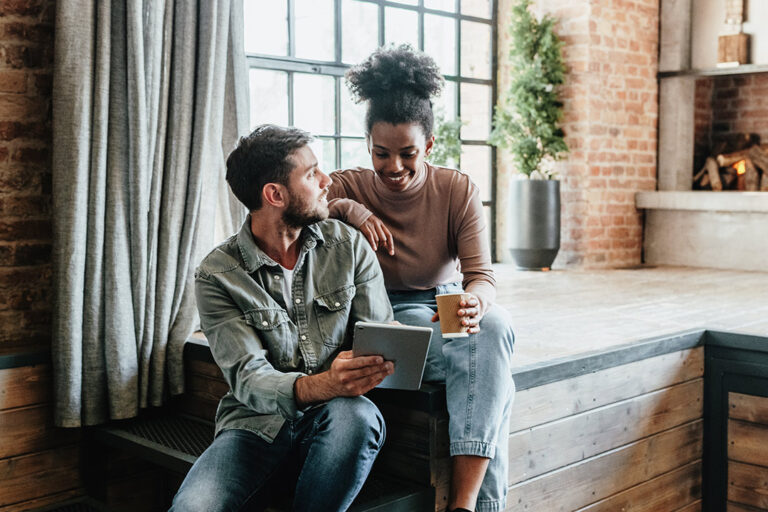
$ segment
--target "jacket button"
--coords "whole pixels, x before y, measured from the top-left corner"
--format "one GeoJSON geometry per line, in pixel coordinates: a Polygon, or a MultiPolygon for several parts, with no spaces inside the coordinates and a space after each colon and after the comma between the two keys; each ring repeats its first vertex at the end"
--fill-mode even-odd
{"type": "Polygon", "coordinates": [[[302,335],[301,338],[302,340],[306,340],[307,339],[306,335],[302,335]]]}
{"type": "Polygon", "coordinates": [[[263,326],[267,326],[268,324],[268,322],[267,321],[263,321],[262,324],[263,326]]]}
{"type": "Polygon", "coordinates": [[[300,298],[296,298],[295,301],[295,303],[299,304],[300,302],[301,304],[301,300],[300,298]]]}
{"type": "Polygon", "coordinates": [[[340,304],[339,302],[335,302],[334,306],[337,307],[341,306],[340,305],[340,304]]]}

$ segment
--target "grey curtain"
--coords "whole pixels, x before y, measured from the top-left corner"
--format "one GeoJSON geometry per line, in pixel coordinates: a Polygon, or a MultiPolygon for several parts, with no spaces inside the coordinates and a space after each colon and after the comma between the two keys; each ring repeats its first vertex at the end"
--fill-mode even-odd
{"type": "Polygon", "coordinates": [[[241,221],[238,210],[230,205],[223,182],[224,157],[247,126],[247,71],[242,47],[242,0],[61,0],[56,7],[53,113],[54,305],[52,350],[55,382],[55,424],[71,428],[135,416],[142,407],[161,405],[168,395],[183,392],[182,346],[197,323],[193,296],[193,269],[214,243],[214,228],[227,229],[241,221]]]}

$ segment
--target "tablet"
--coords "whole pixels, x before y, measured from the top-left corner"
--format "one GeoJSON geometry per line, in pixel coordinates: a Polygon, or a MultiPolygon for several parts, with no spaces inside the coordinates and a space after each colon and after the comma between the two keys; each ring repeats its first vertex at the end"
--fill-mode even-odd
{"type": "Polygon", "coordinates": [[[353,340],[353,356],[380,355],[386,360],[394,363],[394,373],[386,377],[377,387],[391,389],[416,390],[420,388],[432,332],[432,328],[364,322],[356,322],[353,340]]]}

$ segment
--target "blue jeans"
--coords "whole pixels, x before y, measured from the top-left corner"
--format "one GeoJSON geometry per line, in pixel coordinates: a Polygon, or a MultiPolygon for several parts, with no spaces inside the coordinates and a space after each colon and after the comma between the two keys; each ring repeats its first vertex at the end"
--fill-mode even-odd
{"type": "Polygon", "coordinates": [[[479,493],[476,511],[503,511],[506,503],[508,462],[508,426],[515,388],[511,373],[511,359],[513,350],[514,336],[508,314],[500,306],[492,305],[479,323],[480,331],[467,337],[443,339],[438,322],[432,323],[431,318],[437,310],[434,294],[462,292],[461,286],[457,283],[426,291],[391,292],[389,296],[393,307],[395,319],[406,325],[427,326],[433,329],[424,377],[426,381],[445,382],[449,417],[450,455],[474,455],[491,459],[479,493]]]}
{"type": "Polygon", "coordinates": [[[319,407],[309,410],[300,419],[286,422],[271,444],[249,430],[232,429],[222,431],[195,463],[187,475],[173,501],[170,511],[179,512],[198,511],[203,512],[253,510],[261,510],[266,507],[275,489],[295,486],[293,511],[345,511],[351,504],[363,485],[385,438],[384,420],[376,406],[365,397],[350,398],[336,398],[319,407]]]}

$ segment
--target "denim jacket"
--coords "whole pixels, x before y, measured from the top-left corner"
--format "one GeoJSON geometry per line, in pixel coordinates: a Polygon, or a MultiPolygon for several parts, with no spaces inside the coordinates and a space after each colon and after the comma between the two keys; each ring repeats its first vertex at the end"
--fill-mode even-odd
{"type": "Polygon", "coordinates": [[[234,428],[251,430],[271,443],[286,420],[297,419],[304,413],[297,408],[294,395],[294,383],[298,377],[327,370],[339,351],[351,349],[352,328],[357,321],[389,322],[394,318],[377,259],[361,234],[355,229],[335,220],[324,221],[305,227],[301,235],[301,249],[294,271],[291,297],[283,297],[281,285],[282,269],[256,245],[250,230],[249,215],[239,233],[231,237],[206,256],[196,271],[196,297],[202,328],[208,340],[214,358],[231,389],[221,400],[216,415],[216,432],[234,428]],[[285,306],[286,299],[292,302],[293,315],[289,315],[285,306]]]}

